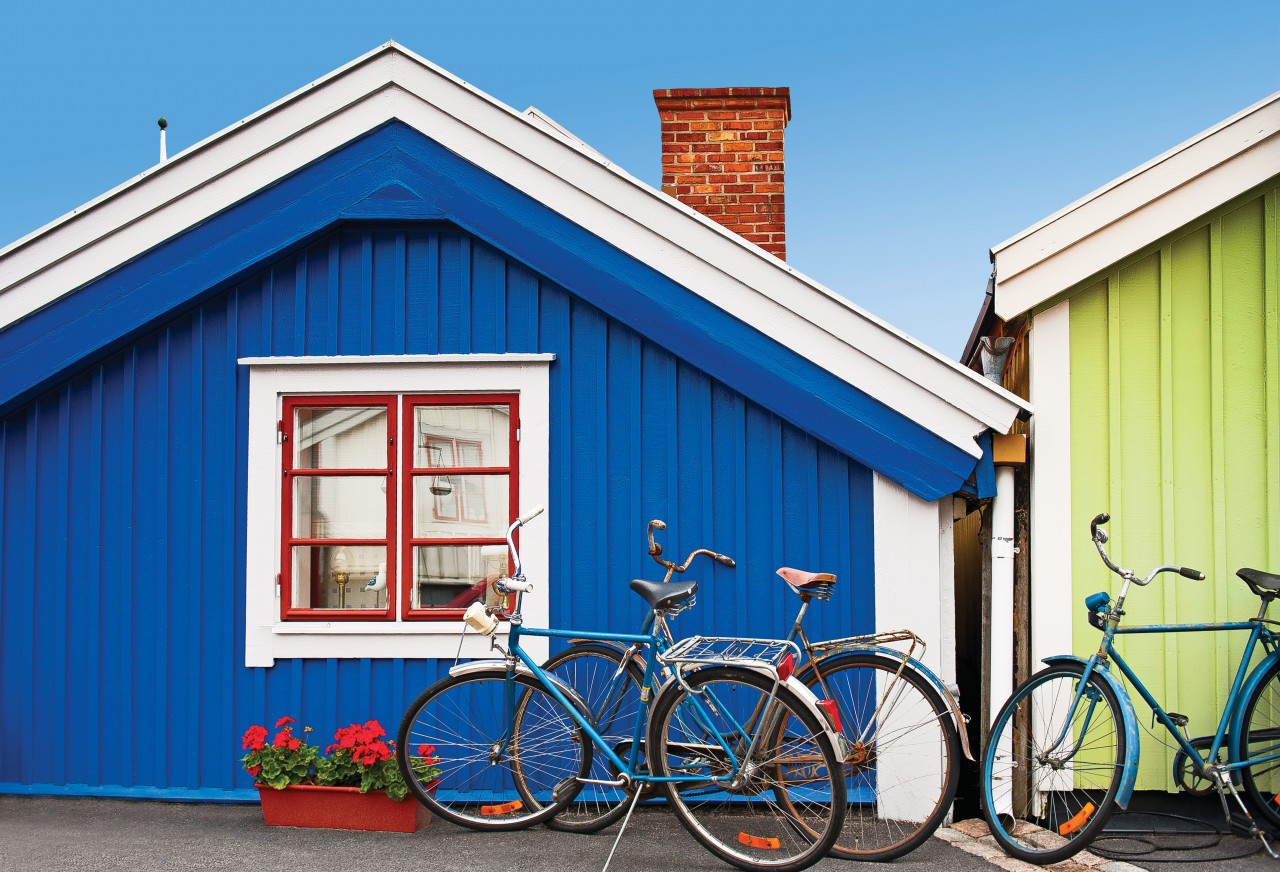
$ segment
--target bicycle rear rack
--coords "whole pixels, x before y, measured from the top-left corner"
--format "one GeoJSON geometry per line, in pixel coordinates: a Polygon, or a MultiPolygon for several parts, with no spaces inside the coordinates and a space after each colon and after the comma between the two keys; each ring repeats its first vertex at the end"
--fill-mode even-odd
{"type": "Polygon", "coordinates": [[[768,668],[776,674],[778,666],[789,652],[798,661],[801,649],[793,642],[773,639],[747,639],[732,637],[716,637],[694,636],[679,641],[668,650],[658,655],[658,659],[665,664],[677,667],[717,664],[768,668]]]}

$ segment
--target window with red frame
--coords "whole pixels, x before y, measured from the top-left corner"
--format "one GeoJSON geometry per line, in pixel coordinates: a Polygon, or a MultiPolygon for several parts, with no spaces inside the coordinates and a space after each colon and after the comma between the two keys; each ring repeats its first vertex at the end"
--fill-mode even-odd
{"type": "Polygon", "coordinates": [[[281,618],[288,620],[413,620],[458,619],[468,604],[483,598],[485,585],[506,571],[505,531],[518,504],[517,398],[513,395],[285,397],[281,424],[283,460],[281,618]]]}

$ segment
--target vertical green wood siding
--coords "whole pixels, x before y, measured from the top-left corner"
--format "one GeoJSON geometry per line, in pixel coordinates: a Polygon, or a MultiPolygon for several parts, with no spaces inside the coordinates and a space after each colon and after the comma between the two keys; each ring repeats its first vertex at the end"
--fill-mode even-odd
{"type": "MultiPolygon", "coordinates": [[[[1105,510],[1113,515],[1111,552],[1117,562],[1142,574],[1162,562],[1202,568],[1209,580],[1197,582],[1166,574],[1148,587],[1131,589],[1126,620],[1133,624],[1238,620],[1255,615],[1259,602],[1234,575],[1243,565],[1280,573],[1280,278],[1277,203],[1280,192],[1274,181],[1255,194],[1238,201],[1070,293],[1073,591],[1076,604],[1095,590],[1119,591],[1118,578],[1104,569],[1085,531],[1092,515],[1105,510]]],[[[1192,735],[1213,733],[1246,637],[1242,632],[1123,638],[1120,651],[1166,708],[1189,715],[1192,735]]],[[[1169,776],[1173,752],[1145,734],[1138,789],[1174,788],[1169,776]]],[[[1074,650],[1082,654],[1096,647],[1098,634],[1085,623],[1082,604],[1072,616],[1074,650]]],[[[1139,700],[1139,719],[1150,718],[1139,700]]]]}

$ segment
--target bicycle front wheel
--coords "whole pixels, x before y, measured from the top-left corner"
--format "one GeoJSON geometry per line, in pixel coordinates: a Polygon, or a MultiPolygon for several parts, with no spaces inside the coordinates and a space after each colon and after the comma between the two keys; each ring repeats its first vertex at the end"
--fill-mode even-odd
{"type": "Polygon", "coordinates": [[[1114,808],[1126,753],[1126,740],[1119,702],[1109,684],[1096,672],[1082,685],[1083,666],[1060,664],[1042,670],[1018,688],[999,713],[987,743],[980,776],[982,809],[993,836],[1009,855],[1036,864],[1058,863],[1085,848],[1105,825],[1114,808]]]}
{"type": "Polygon", "coordinates": [[[888,861],[908,853],[928,839],[945,818],[953,802],[959,778],[960,739],[949,707],[929,681],[896,659],[871,652],[853,652],[811,664],[798,676],[818,697],[835,700],[842,727],[849,808],[832,854],[841,858],[865,861],[888,861]]]}
{"type": "Polygon", "coordinates": [[[409,706],[399,728],[396,751],[400,769],[413,795],[435,814],[454,823],[479,830],[518,830],[549,819],[573,798],[578,778],[586,777],[591,765],[591,743],[565,710],[532,676],[517,675],[511,685],[503,672],[491,672],[447,677],[428,688],[409,706]]]}
{"type": "Polygon", "coordinates": [[[1255,691],[1244,704],[1243,733],[1244,740],[1239,750],[1240,760],[1258,760],[1242,770],[1243,785],[1256,811],[1273,826],[1280,826],[1280,808],[1275,804],[1280,791],[1280,663],[1275,663],[1270,669],[1255,691]]]}
{"type": "Polygon", "coordinates": [[[801,870],[824,857],[838,838],[845,810],[846,792],[834,743],[820,719],[785,685],[777,685],[772,677],[743,667],[707,667],[685,675],[686,687],[669,683],[656,702],[649,722],[648,763],[654,776],[680,778],[663,784],[677,817],[695,838],[718,857],[742,869],[801,870]]]}
{"type": "MultiPolygon", "coordinates": [[[[582,700],[592,724],[611,749],[624,761],[628,760],[640,707],[640,688],[644,671],[636,664],[634,656],[607,645],[588,643],[573,645],[548,660],[542,667],[576,692],[582,700]]],[[[630,795],[624,788],[603,784],[584,784],[574,800],[547,822],[547,826],[556,830],[584,833],[596,832],[619,820],[626,812],[630,795]]],[[[590,778],[594,781],[616,780],[618,774],[609,759],[597,750],[594,754],[590,778]]]]}

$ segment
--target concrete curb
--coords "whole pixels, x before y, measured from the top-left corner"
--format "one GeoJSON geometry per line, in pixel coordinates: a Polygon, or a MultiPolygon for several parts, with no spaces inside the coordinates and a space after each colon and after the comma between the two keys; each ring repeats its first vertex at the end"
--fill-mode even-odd
{"type": "Polygon", "coordinates": [[[954,823],[950,826],[940,828],[934,835],[938,838],[969,854],[982,858],[993,865],[1009,872],[1035,872],[1042,869],[1054,870],[1058,872],[1145,872],[1140,867],[1122,861],[1108,860],[1086,850],[1063,862],[1043,867],[1028,863],[1006,855],[996,842],[984,821],[974,819],[954,823]]]}

